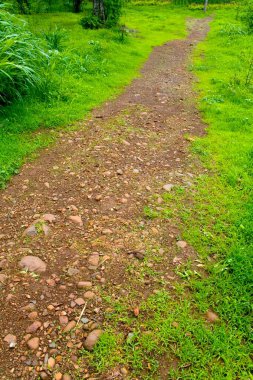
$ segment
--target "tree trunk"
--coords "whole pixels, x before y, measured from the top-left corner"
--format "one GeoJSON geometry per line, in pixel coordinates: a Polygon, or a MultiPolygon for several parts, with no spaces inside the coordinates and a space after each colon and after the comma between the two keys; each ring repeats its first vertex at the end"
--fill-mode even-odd
{"type": "Polygon", "coordinates": [[[74,13],[78,13],[82,10],[81,9],[82,0],[73,0],[73,11],[74,13]]]}
{"type": "Polygon", "coordinates": [[[93,0],[93,11],[94,15],[98,17],[100,20],[104,22],[105,20],[105,13],[104,4],[104,0],[93,0]]]}
{"type": "Polygon", "coordinates": [[[204,5],[204,12],[206,12],[207,11],[208,1],[209,0],[205,0],[204,5]]]}

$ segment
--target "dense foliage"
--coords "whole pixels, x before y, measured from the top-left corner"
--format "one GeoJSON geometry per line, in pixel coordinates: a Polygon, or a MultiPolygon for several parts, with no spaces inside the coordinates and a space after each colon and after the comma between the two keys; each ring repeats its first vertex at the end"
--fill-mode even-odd
{"type": "Polygon", "coordinates": [[[121,15],[123,0],[93,0],[93,11],[81,19],[81,24],[84,28],[89,29],[97,29],[104,26],[107,27],[111,27],[117,25],[121,15]]]}
{"type": "Polygon", "coordinates": [[[47,58],[38,41],[27,28],[26,24],[15,17],[5,10],[4,6],[1,6],[0,11],[0,99],[1,103],[8,103],[14,99],[28,93],[31,89],[39,86],[43,80],[41,74],[41,65],[43,65],[47,58]]]}
{"type": "Polygon", "coordinates": [[[241,17],[242,21],[246,24],[247,27],[249,32],[252,33],[253,33],[253,1],[249,1],[251,2],[246,3],[246,6],[242,8],[241,17]]]}

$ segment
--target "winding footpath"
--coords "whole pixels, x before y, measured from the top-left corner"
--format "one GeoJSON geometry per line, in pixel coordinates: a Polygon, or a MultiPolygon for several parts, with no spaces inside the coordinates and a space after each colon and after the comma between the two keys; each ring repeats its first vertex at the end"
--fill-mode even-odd
{"type": "MultiPolygon", "coordinates": [[[[102,295],[110,294],[120,298],[132,283],[129,273],[126,269],[130,261],[137,260],[140,266],[147,245],[159,245],[167,263],[162,268],[164,276],[173,281],[173,260],[179,249],[183,258],[192,254],[191,248],[182,242],[177,242],[178,229],[167,220],[149,222],[143,218],[143,209],[154,195],[162,203],[161,194],[175,185],[190,186],[194,178],[191,168],[193,158],[189,152],[186,135],[203,135],[205,127],[195,106],[192,88],[192,75],[187,69],[190,54],[195,45],[204,38],[208,30],[208,19],[192,21],[188,38],[171,42],[155,49],[142,70],[142,76],[134,81],[119,98],[94,111],[88,121],[79,122],[77,130],[62,134],[55,146],[43,151],[38,159],[25,165],[19,175],[13,178],[7,189],[1,191],[0,210],[0,380],[23,379],[54,379],[58,380],[93,379],[118,379],[131,378],[131,368],[115,368],[106,374],[98,375],[89,367],[89,363],[80,356],[80,349],[92,350],[103,330],[105,307],[102,295]]],[[[159,286],[151,281],[138,285],[138,290],[144,298],[159,286]]],[[[159,378],[167,378],[161,374],[159,378]]]]}

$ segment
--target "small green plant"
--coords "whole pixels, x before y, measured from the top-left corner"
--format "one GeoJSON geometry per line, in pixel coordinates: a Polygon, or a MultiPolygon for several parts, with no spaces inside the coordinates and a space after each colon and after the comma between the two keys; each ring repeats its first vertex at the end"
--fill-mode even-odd
{"type": "Polygon", "coordinates": [[[28,29],[24,21],[23,23],[17,18],[6,11],[3,5],[0,8],[0,100],[2,104],[10,103],[14,99],[28,93],[30,89],[38,86],[43,79],[41,75],[41,68],[46,60],[47,56],[41,47],[39,42],[28,29]]]}
{"type": "Polygon", "coordinates": [[[50,50],[55,50],[62,51],[64,47],[64,43],[66,40],[67,39],[66,30],[56,27],[53,31],[45,32],[43,34],[44,37],[50,50]]]}
{"type": "Polygon", "coordinates": [[[100,19],[96,16],[92,14],[89,15],[84,17],[80,20],[80,22],[81,26],[85,29],[98,29],[102,27],[102,24],[100,19]]]}
{"type": "Polygon", "coordinates": [[[151,208],[147,206],[145,206],[144,209],[144,214],[147,219],[152,219],[150,220],[157,218],[159,216],[159,212],[154,210],[151,208]]]}

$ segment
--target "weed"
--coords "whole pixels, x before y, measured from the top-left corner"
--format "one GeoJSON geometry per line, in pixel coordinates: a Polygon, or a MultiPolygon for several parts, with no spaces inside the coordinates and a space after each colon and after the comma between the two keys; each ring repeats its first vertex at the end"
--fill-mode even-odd
{"type": "Polygon", "coordinates": [[[25,23],[20,22],[20,20],[6,11],[4,7],[0,5],[0,102],[3,104],[10,103],[16,98],[28,93],[30,89],[38,86],[42,79],[40,67],[43,65],[47,57],[40,45],[39,41],[29,32],[25,23]]]}
{"type": "Polygon", "coordinates": [[[49,49],[52,50],[62,51],[64,47],[64,42],[66,41],[67,37],[66,30],[64,29],[60,29],[60,28],[56,26],[54,30],[46,32],[43,32],[42,34],[46,41],[49,49]]]}

